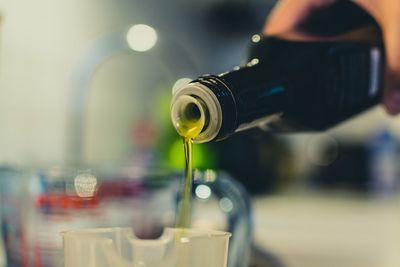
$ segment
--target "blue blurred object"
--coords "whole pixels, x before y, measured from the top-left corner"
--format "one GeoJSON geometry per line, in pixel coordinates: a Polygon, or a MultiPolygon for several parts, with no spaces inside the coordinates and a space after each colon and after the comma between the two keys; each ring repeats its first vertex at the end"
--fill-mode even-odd
{"type": "Polygon", "coordinates": [[[400,158],[399,155],[399,143],[396,138],[388,129],[384,128],[375,134],[371,139],[368,146],[369,152],[369,156],[371,177],[370,190],[372,194],[383,197],[392,195],[399,190],[400,169],[398,163],[400,158]]]}
{"type": "Polygon", "coordinates": [[[247,192],[242,185],[227,174],[222,172],[216,172],[212,170],[205,170],[207,171],[195,173],[193,190],[195,199],[194,204],[194,210],[193,219],[208,219],[213,212],[202,213],[201,204],[210,206],[214,202],[215,210],[218,210],[227,221],[226,227],[221,229],[232,233],[229,246],[228,263],[228,267],[240,267],[249,266],[251,254],[252,236],[252,214],[250,198],[247,192]],[[206,188],[210,189],[209,194],[206,188]],[[205,215],[209,217],[204,218],[205,215]]]}

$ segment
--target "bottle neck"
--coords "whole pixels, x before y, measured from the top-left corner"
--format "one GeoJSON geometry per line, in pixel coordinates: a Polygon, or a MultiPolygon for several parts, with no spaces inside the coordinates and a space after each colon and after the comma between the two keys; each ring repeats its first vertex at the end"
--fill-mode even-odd
{"type": "Polygon", "coordinates": [[[271,66],[254,57],[248,65],[233,71],[223,74],[218,77],[221,82],[225,84],[227,88],[231,91],[235,101],[235,109],[237,114],[236,119],[236,123],[233,127],[235,132],[257,126],[261,124],[266,123],[277,116],[279,116],[290,102],[290,96],[288,90],[290,84],[286,81],[287,77],[284,71],[277,66],[271,66]]]}
{"type": "MultiPolygon", "coordinates": [[[[240,71],[234,71],[217,76],[203,76],[192,82],[185,87],[180,89],[173,97],[171,108],[171,114],[174,125],[176,125],[177,118],[182,116],[190,106],[197,105],[204,117],[204,125],[200,133],[193,140],[198,143],[221,140],[238,131],[261,125],[278,118],[287,102],[287,96],[286,89],[282,81],[276,78],[277,74],[273,71],[268,71],[268,68],[256,66],[248,66],[240,69],[240,71]],[[194,100],[183,104],[182,100],[185,96],[189,96],[194,100]],[[265,79],[265,75],[269,75],[270,79],[265,79]],[[181,115],[177,114],[177,110],[181,110],[181,115]]],[[[181,131],[177,128],[178,133],[181,131]]]]}
{"type": "MultiPolygon", "coordinates": [[[[209,121],[210,121],[209,128],[204,130],[213,131],[213,140],[219,140],[223,139],[227,137],[235,131],[238,119],[238,112],[235,97],[227,84],[225,84],[223,80],[217,76],[210,75],[206,76],[203,76],[192,82],[195,84],[198,84],[207,89],[208,92],[212,95],[216,105],[218,106],[218,112],[209,111],[210,118],[209,121]],[[214,128],[212,124],[213,122],[217,122],[218,126],[214,128]]],[[[209,106],[213,104],[208,102],[209,106]]],[[[199,140],[200,142],[203,140],[199,140]]]]}

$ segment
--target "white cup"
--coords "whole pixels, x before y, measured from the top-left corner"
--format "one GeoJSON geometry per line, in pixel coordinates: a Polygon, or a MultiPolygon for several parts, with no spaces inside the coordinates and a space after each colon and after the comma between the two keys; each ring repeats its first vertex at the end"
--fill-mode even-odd
{"type": "Polygon", "coordinates": [[[219,231],[199,229],[184,229],[184,234],[181,233],[182,229],[166,228],[163,234],[159,239],[151,240],[138,239],[129,228],[100,228],[96,229],[89,229],[68,231],[63,233],[64,247],[64,267],[205,267],[227,267],[228,246],[230,233],[219,231]]]}

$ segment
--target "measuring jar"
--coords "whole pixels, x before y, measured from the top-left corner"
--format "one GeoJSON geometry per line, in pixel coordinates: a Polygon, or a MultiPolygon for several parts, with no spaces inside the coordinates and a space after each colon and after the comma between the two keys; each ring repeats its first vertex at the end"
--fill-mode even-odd
{"type": "Polygon", "coordinates": [[[166,228],[160,238],[150,240],[138,239],[130,228],[100,228],[96,229],[76,230],[63,232],[64,258],[64,267],[173,267],[227,267],[227,262],[228,246],[230,233],[221,231],[194,229],[186,229],[184,237],[178,237],[177,231],[181,231],[180,229],[170,228],[166,228]]]}

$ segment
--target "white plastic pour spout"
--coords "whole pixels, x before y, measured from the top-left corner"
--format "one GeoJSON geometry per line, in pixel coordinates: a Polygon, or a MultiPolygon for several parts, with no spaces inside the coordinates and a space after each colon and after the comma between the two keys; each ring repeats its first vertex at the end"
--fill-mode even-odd
{"type": "Polygon", "coordinates": [[[230,233],[218,231],[194,229],[185,229],[185,236],[175,241],[178,229],[166,228],[163,234],[159,239],[153,240],[146,240],[138,239],[129,228],[102,228],[100,229],[76,230],[63,233],[64,251],[64,267],[206,267],[227,267],[227,256],[230,233]]]}

